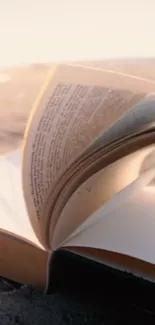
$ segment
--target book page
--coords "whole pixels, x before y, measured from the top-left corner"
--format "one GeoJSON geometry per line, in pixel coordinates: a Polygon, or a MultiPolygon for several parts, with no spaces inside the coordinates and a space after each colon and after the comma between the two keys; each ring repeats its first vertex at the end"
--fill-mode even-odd
{"type": "Polygon", "coordinates": [[[12,152],[6,155],[0,157],[0,232],[11,233],[16,237],[20,238],[37,246],[41,248],[41,245],[38,240],[33,230],[27,213],[23,195],[22,183],[21,178],[21,159],[22,153],[21,148],[17,150],[12,152]]]}
{"type": "Polygon", "coordinates": [[[150,281],[155,282],[155,265],[130,256],[106,250],[100,249],[96,249],[88,247],[79,247],[75,246],[77,247],[65,247],[65,249],[79,255],[97,262],[101,263],[110,267],[114,269],[120,270],[124,272],[132,273],[138,277],[143,278],[150,281]]]}
{"type": "Polygon", "coordinates": [[[94,151],[95,149],[99,148],[104,145],[112,142],[118,139],[122,138],[135,132],[143,128],[143,129],[149,125],[155,124],[155,94],[150,94],[133,106],[133,108],[123,116],[111,127],[94,141],[88,150],[89,153],[94,151]]]}
{"type": "MultiPolygon", "coordinates": [[[[106,204],[113,209],[112,201],[113,202],[114,197],[116,204],[121,204],[120,196],[123,195],[118,193],[124,190],[137,179],[146,171],[154,167],[155,165],[155,151],[155,146],[152,145],[124,157],[109,165],[92,176],[80,186],[77,189],[72,195],[65,205],[60,215],[56,225],[53,237],[51,241],[51,248],[56,249],[66,241],[68,242],[71,238],[90,226],[92,222],[95,222],[97,216],[93,214],[100,209],[106,209],[106,204]],[[147,165],[144,170],[144,165],[146,165],[147,160],[147,165]]],[[[137,182],[136,186],[140,186],[137,182]]]]}
{"type": "Polygon", "coordinates": [[[155,206],[155,187],[150,185],[150,181],[155,175],[155,168],[142,174],[141,178],[142,182],[136,181],[125,189],[125,191],[120,192],[117,198],[115,197],[112,202],[103,207],[96,212],[96,217],[89,227],[85,228],[77,234],[64,243],[65,247],[75,246],[80,247],[90,247],[114,252],[130,256],[150,263],[155,264],[155,256],[154,252],[155,242],[155,220],[154,216],[155,206]]]}
{"type": "Polygon", "coordinates": [[[8,232],[0,231],[0,276],[6,278],[10,279],[16,282],[23,284],[28,284],[39,289],[44,290],[46,283],[46,270],[48,258],[48,254],[46,251],[39,248],[17,237],[13,234],[8,232]]]}
{"type": "Polygon", "coordinates": [[[60,177],[75,159],[82,154],[85,149],[89,147],[93,140],[115,123],[124,114],[128,111],[140,100],[148,93],[155,91],[155,83],[151,83],[146,80],[97,69],[93,69],[77,66],[58,65],[51,76],[47,81],[36,103],[25,134],[23,162],[23,183],[26,206],[36,232],[40,231],[43,226],[47,221],[46,210],[41,219],[41,212],[44,201],[60,177]],[[40,220],[43,224],[40,228],[40,220]]]}

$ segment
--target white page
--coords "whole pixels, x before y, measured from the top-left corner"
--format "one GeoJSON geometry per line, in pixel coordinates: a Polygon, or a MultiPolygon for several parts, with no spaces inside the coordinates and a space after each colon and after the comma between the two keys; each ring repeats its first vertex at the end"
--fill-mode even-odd
{"type": "Polygon", "coordinates": [[[87,228],[76,236],[74,236],[64,243],[64,246],[92,247],[120,253],[124,254],[155,264],[155,187],[148,186],[148,181],[145,186],[140,187],[136,192],[131,193],[130,189],[132,185],[129,186],[127,196],[123,197],[124,193],[119,193],[119,200],[117,203],[116,196],[113,200],[115,204],[109,206],[109,213],[106,213],[108,210],[103,208],[98,211],[98,217],[96,212],[97,219],[87,228]]]}
{"type": "Polygon", "coordinates": [[[144,163],[153,152],[155,152],[155,145],[149,146],[124,157],[123,158],[101,170],[93,175],[78,188],[72,195],[66,204],[59,217],[59,219],[56,225],[51,244],[54,249],[62,245],[71,238],[90,226],[92,223],[97,222],[100,211],[104,210],[104,215],[105,215],[113,211],[123,202],[129,198],[129,196],[134,195],[142,187],[146,185],[149,181],[153,179],[155,173],[154,170],[154,163],[150,161],[147,167],[148,172],[142,173],[142,167],[144,163]]]}
{"type": "Polygon", "coordinates": [[[21,178],[21,149],[14,151],[5,156],[0,156],[0,229],[11,232],[15,234],[33,242],[36,244],[40,245],[35,235],[30,223],[29,218],[27,213],[23,196],[23,192],[21,178]]]}

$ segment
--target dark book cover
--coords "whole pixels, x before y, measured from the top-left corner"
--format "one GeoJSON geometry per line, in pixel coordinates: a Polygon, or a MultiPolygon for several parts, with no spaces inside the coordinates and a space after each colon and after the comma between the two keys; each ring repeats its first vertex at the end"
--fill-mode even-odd
{"type": "Polygon", "coordinates": [[[100,305],[102,309],[110,309],[113,314],[122,316],[123,315],[124,319],[130,319],[133,325],[138,323],[136,322],[143,322],[143,324],[155,324],[155,302],[154,298],[155,292],[155,284],[123,271],[117,270],[100,263],[78,255],[74,253],[61,249],[50,255],[48,267],[48,280],[46,292],[49,294],[56,292],[62,292],[76,296],[83,302],[88,302],[100,305]]]}

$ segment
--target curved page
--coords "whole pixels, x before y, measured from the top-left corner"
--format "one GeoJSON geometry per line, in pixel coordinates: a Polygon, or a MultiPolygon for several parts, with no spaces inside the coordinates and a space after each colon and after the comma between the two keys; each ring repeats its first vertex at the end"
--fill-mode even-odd
{"type": "Polygon", "coordinates": [[[142,176],[130,185],[123,191],[114,196],[114,198],[103,207],[94,213],[94,220],[91,224],[76,235],[67,240],[64,244],[65,247],[75,246],[78,247],[90,247],[119,253],[131,256],[153,264],[155,264],[155,187],[150,183],[155,176],[155,168],[141,175],[142,176]]]}
{"type": "Polygon", "coordinates": [[[91,144],[95,139],[113,125],[138,102],[147,94],[155,91],[155,83],[144,79],[123,74],[119,74],[99,69],[82,67],[83,66],[58,65],[46,82],[36,102],[30,118],[25,136],[23,171],[23,184],[25,199],[29,214],[35,231],[40,239],[45,245],[49,246],[47,235],[49,224],[49,220],[51,217],[43,206],[51,193],[55,188],[58,181],[64,174],[66,170],[91,144]]]}

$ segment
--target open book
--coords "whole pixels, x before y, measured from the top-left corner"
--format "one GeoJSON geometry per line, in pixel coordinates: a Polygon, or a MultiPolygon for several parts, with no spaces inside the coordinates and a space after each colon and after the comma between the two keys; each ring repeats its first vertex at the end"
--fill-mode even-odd
{"type": "Polygon", "coordinates": [[[47,78],[32,110],[26,129],[22,148],[0,157],[0,179],[1,183],[0,196],[0,275],[18,282],[31,284],[43,288],[45,287],[48,261],[48,256],[60,248],[91,259],[154,281],[155,277],[155,256],[154,252],[155,242],[155,81],[105,70],[77,65],[69,65],[61,64],[54,67],[47,78]]]}

